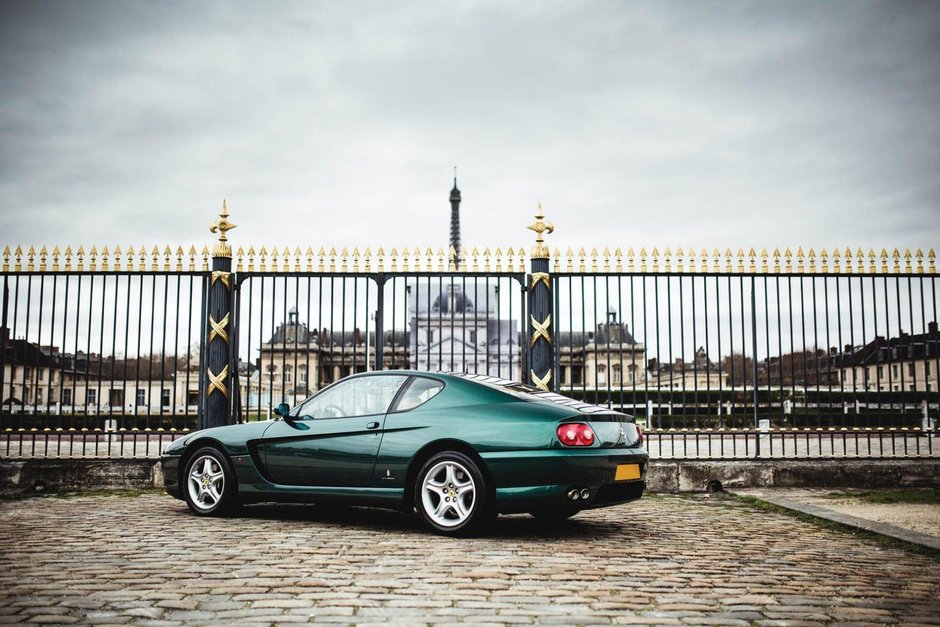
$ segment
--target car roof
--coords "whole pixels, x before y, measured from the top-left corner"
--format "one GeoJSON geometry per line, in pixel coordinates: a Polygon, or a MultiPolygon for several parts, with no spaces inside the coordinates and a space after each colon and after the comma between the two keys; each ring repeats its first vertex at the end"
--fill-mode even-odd
{"type": "Polygon", "coordinates": [[[527,402],[545,402],[575,410],[584,414],[617,414],[621,413],[605,407],[583,402],[552,392],[543,390],[515,381],[488,375],[469,373],[423,371],[413,370],[389,370],[387,371],[378,371],[372,374],[378,374],[382,372],[449,379],[471,382],[510,395],[527,402]]]}

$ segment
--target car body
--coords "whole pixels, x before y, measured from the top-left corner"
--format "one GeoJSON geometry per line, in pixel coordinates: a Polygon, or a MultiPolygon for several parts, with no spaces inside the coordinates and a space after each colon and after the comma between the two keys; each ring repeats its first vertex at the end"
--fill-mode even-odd
{"type": "Polygon", "coordinates": [[[219,514],[242,502],[291,501],[338,502],[393,507],[416,512],[433,531],[455,535],[480,530],[498,514],[527,512],[549,519],[564,519],[583,509],[607,506],[638,499],[644,492],[648,455],[642,445],[642,433],[630,416],[509,381],[484,376],[396,370],[356,374],[324,388],[290,410],[284,403],[278,409],[281,419],[217,427],[194,432],[169,444],[162,456],[166,492],[186,501],[193,512],[202,515],[219,514]]]}

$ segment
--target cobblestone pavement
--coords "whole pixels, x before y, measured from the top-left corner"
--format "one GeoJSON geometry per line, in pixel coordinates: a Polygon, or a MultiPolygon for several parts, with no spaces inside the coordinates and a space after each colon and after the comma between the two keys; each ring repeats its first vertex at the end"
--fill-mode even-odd
{"type": "Polygon", "coordinates": [[[358,508],[264,505],[244,509],[241,518],[199,519],[189,514],[184,503],[153,491],[136,496],[91,496],[0,501],[0,623],[273,624],[303,622],[376,623],[394,621],[403,623],[696,624],[940,623],[940,565],[934,557],[915,554],[755,508],[731,497],[651,496],[632,504],[584,513],[553,530],[526,516],[501,518],[489,537],[455,541],[427,534],[412,519],[398,513],[358,508]]]}

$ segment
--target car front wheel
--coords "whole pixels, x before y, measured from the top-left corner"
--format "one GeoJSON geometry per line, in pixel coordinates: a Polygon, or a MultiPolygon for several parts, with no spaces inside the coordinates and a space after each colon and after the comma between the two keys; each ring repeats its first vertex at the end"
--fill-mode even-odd
{"type": "Polygon", "coordinates": [[[470,457],[455,451],[447,451],[432,456],[422,467],[418,473],[414,490],[416,510],[425,524],[435,532],[445,535],[466,535],[483,531],[494,517],[488,486],[478,465],[470,457]]]}
{"type": "Polygon", "coordinates": [[[236,489],[234,475],[226,457],[215,448],[205,447],[195,452],[186,465],[185,475],[186,487],[184,491],[186,503],[194,514],[206,516],[226,513],[234,507],[236,489]]]}

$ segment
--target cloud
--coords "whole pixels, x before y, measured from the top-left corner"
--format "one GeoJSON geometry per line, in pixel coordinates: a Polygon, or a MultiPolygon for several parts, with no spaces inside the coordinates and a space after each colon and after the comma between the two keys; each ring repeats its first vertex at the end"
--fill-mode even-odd
{"type": "Polygon", "coordinates": [[[560,244],[720,246],[826,245],[931,246],[938,234],[940,102],[940,13],[930,2],[866,3],[505,3],[188,4],[7,2],[0,25],[0,230],[7,242],[128,244],[209,241],[207,227],[225,196],[238,225],[232,241],[257,244],[444,245],[448,234],[451,166],[459,165],[464,242],[514,246],[531,241],[525,229],[539,200],[559,228],[550,239],[560,244]]]}

